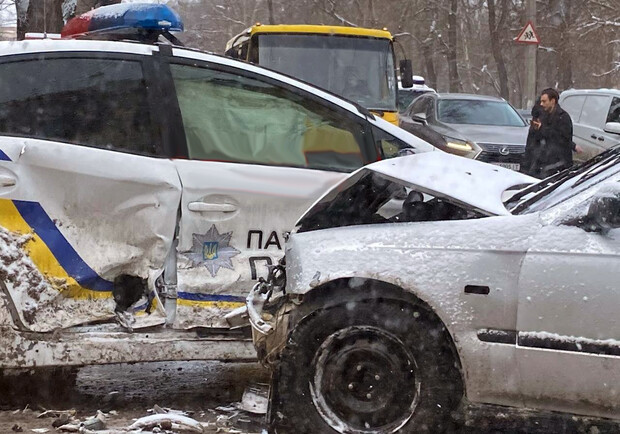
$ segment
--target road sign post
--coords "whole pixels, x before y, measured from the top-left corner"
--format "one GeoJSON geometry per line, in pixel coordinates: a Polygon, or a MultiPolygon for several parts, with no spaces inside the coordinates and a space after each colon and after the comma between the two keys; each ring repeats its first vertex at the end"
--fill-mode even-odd
{"type": "Polygon", "coordinates": [[[515,40],[515,42],[520,43],[527,44],[525,60],[526,68],[525,87],[524,97],[522,103],[522,107],[528,109],[533,106],[536,98],[536,64],[537,48],[540,41],[535,29],[536,11],[536,4],[535,0],[528,0],[526,4],[527,9],[526,14],[529,20],[523,28],[515,40]]]}

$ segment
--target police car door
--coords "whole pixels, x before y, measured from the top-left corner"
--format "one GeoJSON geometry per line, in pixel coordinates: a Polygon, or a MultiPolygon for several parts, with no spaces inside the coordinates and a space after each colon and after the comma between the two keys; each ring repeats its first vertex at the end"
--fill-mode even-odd
{"type": "MultiPolygon", "coordinates": [[[[180,183],[173,163],[168,159],[154,158],[160,151],[150,113],[143,63],[149,56],[116,55],[111,53],[37,53],[0,57],[0,190],[1,280],[8,291],[23,327],[35,331],[47,331],[114,317],[115,310],[128,311],[151,288],[172,242],[180,197],[180,183]]],[[[136,325],[162,323],[165,317],[155,301],[150,305],[155,315],[143,315],[136,325]]],[[[135,48],[148,53],[152,48],[135,48]]],[[[42,43],[33,42],[30,49],[42,43]]]]}
{"type": "Polygon", "coordinates": [[[257,279],[266,276],[267,265],[275,264],[284,253],[285,234],[302,214],[322,193],[368,161],[364,118],[339,110],[319,99],[273,79],[230,66],[215,65],[175,58],[170,66],[187,144],[188,159],[175,161],[183,186],[178,253],[178,283],[176,327],[228,327],[223,315],[244,304],[245,297],[257,279]]]}

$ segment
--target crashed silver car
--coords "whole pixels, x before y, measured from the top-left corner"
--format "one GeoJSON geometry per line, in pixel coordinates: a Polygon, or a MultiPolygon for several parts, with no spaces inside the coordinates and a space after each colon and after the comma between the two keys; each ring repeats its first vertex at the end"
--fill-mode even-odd
{"type": "Polygon", "coordinates": [[[491,404],[620,419],[620,323],[617,312],[620,301],[620,146],[581,165],[515,191],[532,179],[502,168],[435,152],[375,163],[359,170],[320,199],[298,222],[296,232],[288,239],[284,262],[273,270],[268,281],[256,285],[246,301],[260,360],[273,369],[269,420],[282,432],[390,433],[395,432],[442,432],[451,430],[456,408],[463,403],[491,404]]]}

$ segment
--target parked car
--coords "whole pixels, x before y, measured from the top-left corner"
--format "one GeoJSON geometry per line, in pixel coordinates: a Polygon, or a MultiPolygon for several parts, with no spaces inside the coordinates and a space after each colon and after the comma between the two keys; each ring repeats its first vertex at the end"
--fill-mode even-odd
{"type": "MultiPolygon", "coordinates": [[[[397,155],[403,149],[414,152],[433,150],[432,146],[340,98],[286,76],[241,61],[171,45],[92,40],[35,40],[0,43],[0,236],[0,355],[0,368],[73,365],[158,360],[223,359],[255,359],[251,342],[212,333],[231,329],[225,314],[242,305],[251,286],[283,255],[284,233],[292,229],[297,218],[325,191],[367,163],[397,155]]],[[[66,25],[81,37],[104,34],[101,24],[128,34],[133,28],[122,18],[127,14],[133,22],[151,24],[164,33],[182,28],[178,16],[165,5],[120,4],[95,10],[66,25]]],[[[147,31],[133,29],[137,34],[153,36],[153,27],[147,31]]]]}
{"type": "Polygon", "coordinates": [[[458,404],[501,405],[504,412],[526,408],[620,419],[618,388],[620,369],[620,322],[616,321],[620,292],[620,145],[585,163],[514,192],[534,179],[518,173],[445,154],[430,153],[375,163],[358,170],[318,201],[299,221],[287,244],[285,259],[265,283],[257,284],[246,300],[259,359],[273,370],[269,419],[279,432],[368,433],[452,432],[458,404]],[[393,202],[401,197],[402,208],[394,211],[393,202]]]}
{"type": "Polygon", "coordinates": [[[427,140],[436,147],[450,153],[498,165],[518,171],[524,154],[528,130],[527,124],[511,105],[503,99],[489,96],[462,94],[443,94],[429,93],[416,98],[400,118],[400,127],[427,140]]]}
{"type": "Polygon", "coordinates": [[[619,142],[618,136],[613,133],[613,129],[619,129],[620,125],[616,126],[607,124],[620,124],[620,89],[571,89],[561,93],[559,103],[570,115],[573,123],[573,141],[585,151],[573,155],[577,161],[584,161],[610,148],[619,142]]]}

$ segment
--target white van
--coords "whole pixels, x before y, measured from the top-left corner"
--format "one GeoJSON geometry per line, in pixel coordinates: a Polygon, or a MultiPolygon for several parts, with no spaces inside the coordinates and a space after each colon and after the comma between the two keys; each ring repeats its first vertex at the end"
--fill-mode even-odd
{"type": "Polygon", "coordinates": [[[620,89],[584,89],[576,90],[572,89],[561,93],[559,102],[562,108],[570,114],[573,124],[573,141],[585,151],[575,155],[576,160],[585,161],[618,143],[618,136],[612,132],[620,130],[620,89]]]}

